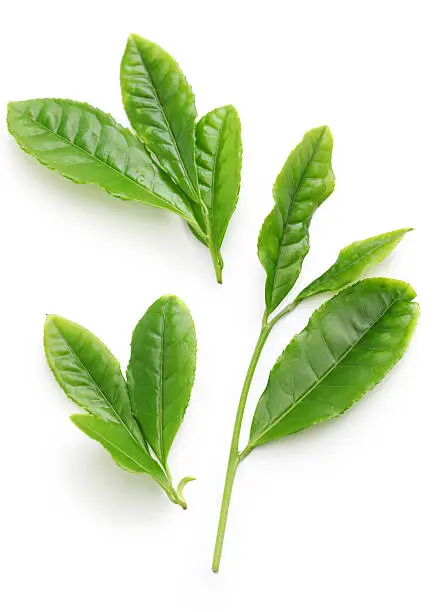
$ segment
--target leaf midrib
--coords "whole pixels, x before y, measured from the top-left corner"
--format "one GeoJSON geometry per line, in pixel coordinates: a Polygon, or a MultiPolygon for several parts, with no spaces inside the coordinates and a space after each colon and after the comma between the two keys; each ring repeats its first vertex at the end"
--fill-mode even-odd
{"type": "Polygon", "coordinates": [[[134,38],[132,39],[136,50],[140,58],[142,65],[148,76],[150,84],[165,124],[175,148],[178,160],[180,163],[186,181],[191,191],[196,197],[199,196],[191,181],[189,174],[187,170],[176,139],[172,130],[171,124],[170,124],[160,101],[159,95],[151,74],[146,65],[141,52],[134,38]]]}
{"type": "MultiPolygon", "coordinates": [[[[108,444],[129,459],[139,467],[146,473],[149,474],[149,468],[141,463],[136,459],[128,454],[124,449],[120,447],[116,444],[109,440],[104,436],[96,429],[92,428],[91,426],[86,423],[85,427],[86,427],[91,431],[96,434],[101,438],[108,444]]],[[[139,446],[139,449],[142,450],[142,446],[139,446]]],[[[132,441],[136,442],[134,437],[132,441]]],[[[97,418],[99,417],[94,417],[97,418]]]]}
{"type": "MultiPolygon", "coordinates": [[[[43,123],[28,113],[22,111],[15,106],[13,106],[14,110],[43,128],[52,135],[56,137],[60,140],[75,148],[86,155],[91,159],[102,165],[124,179],[145,192],[151,193],[153,197],[164,205],[163,207],[173,210],[174,208],[169,202],[154,192],[144,187],[139,183],[120,171],[84,149],[75,143],[60,135],[59,133],[52,130],[43,123]]],[[[190,223],[190,221],[179,208],[176,208],[176,212],[186,220],[190,223]]],[[[110,127],[114,127],[119,134],[120,131],[115,125],[110,127]]],[[[143,203],[147,204],[147,202],[143,199],[143,203]]],[[[126,143],[129,151],[129,144],[126,143]]],[[[101,122],[100,125],[104,126],[101,122]]]]}
{"type": "Polygon", "coordinates": [[[252,448],[257,445],[258,440],[262,439],[266,435],[287,416],[320,384],[329,376],[358,344],[385,315],[394,304],[399,301],[410,301],[408,300],[401,300],[400,298],[396,297],[381,314],[365,331],[357,340],[354,344],[352,344],[324,375],[309,388],[306,391],[290,408],[273,420],[271,422],[261,434],[251,444],[247,445],[252,448]]]}
{"type": "MultiPolygon", "coordinates": [[[[281,238],[279,241],[279,250],[277,260],[275,266],[272,283],[271,299],[271,303],[270,307],[272,308],[272,306],[274,295],[276,279],[276,273],[279,268],[280,261],[282,249],[282,241],[287,229],[290,224],[289,222],[292,209],[293,206],[296,201],[297,196],[301,187],[302,182],[303,182],[307,171],[315,155],[317,150],[323,139],[326,129],[324,127],[322,133],[314,146],[314,148],[309,160],[305,167],[304,171],[302,172],[302,176],[291,199],[291,202],[288,208],[288,212],[287,217],[285,221],[281,238]]],[[[277,307],[275,306],[273,310],[277,307]]]]}
{"type": "Polygon", "coordinates": [[[217,128],[217,133],[218,133],[215,151],[215,154],[213,167],[211,185],[211,204],[209,208],[210,209],[211,229],[211,238],[213,241],[216,248],[218,248],[214,241],[216,241],[215,226],[214,208],[215,200],[215,192],[216,176],[218,172],[218,164],[220,153],[220,145],[222,134],[226,124],[228,113],[226,113],[223,118],[220,129],[217,128]]]}
{"type": "Polygon", "coordinates": [[[165,343],[166,318],[169,305],[167,300],[163,305],[162,314],[161,350],[160,359],[159,375],[160,379],[160,385],[157,400],[157,418],[158,437],[162,464],[165,465],[166,460],[163,437],[163,412],[164,392],[163,388],[164,382],[164,365],[165,343]]]}
{"type": "MultiPolygon", "coordinates": [[[[59,328],[54,323],[54,326],[59,336],[64,342],[71,352],[75,357],[88,375],[95,388],[100,392],[103,398],[107,404],[113,411],[118,420],[118,424],[124,427],[124,428],[133,440],[137,442],[142,449],[141,444],[130,430],[128,426],[123,419],[120,414],[116,409],[114,404],[109,400],[101,386],[99,385],[90,371],[86,366],[78,354],[71,345],[66,338],[61,332],[59,328]]],[[[121,380],[124,380],[120,372],[121,380]]],[[[84,408],[89,409],[83,405],[84,408]]]]}
{"type": "MultiPolygon", "coordinates": [[[[336,278],[340,274],[346,271],[355,265],[355,264],[360,262],[367,258],[370,255],[374,254],[374,253],[390,243],[393,242],[396,237],[390,237],[380,244],[373,247],[362,255],[356,259],[349,263],[344,267],[334,271],[334,273],[329,275],[326,280],[332,280],[336,278]]],[[[317,283],[328,273],[326,271],[322,276],[317,279],[317,283]]],[[[337,262],[327,271],[330,272],[332,268],[337,266],[337,262]]]]}

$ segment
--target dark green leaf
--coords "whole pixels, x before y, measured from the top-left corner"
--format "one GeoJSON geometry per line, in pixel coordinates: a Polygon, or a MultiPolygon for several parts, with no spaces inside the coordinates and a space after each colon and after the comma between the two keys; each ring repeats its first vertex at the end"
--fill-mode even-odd
{"type": "Polygon", "coordinates": [[[121,468],[134,473],[146,473],[150,475],[160,484],[168,486],[167,478],[158,463],[154,461],[148,452],[134,440],[123,426],[91,415],[74,414],[70,417],[73,423],[91,438],[100,443],[112,456],[115,461],[121,468]]]}
{"type": "Polygon", "coordinates": [[[195,202],[200,202],[198,183],[194,155],[194,130],[196,115],[194,96],[190,87],[178,65],[172,57],[157,45],[136,35],[130,35],[121,64],[121,83],[124,106],[131,124],[144,144],[154,153],[154,158],[184,192],[195,202]]]}
{"type": "Polygon", "coordinates": [[[267,314],[272,313],[286,296],[298,278],[304,259],[309,249],[309,228],[312,217],[316,209],[334,190],[334,176],[331,166],[332,148],[333,144],[330,130],[325,126],[308,131],[301,142],[289,156],[274,185],[275,207],[265,220],[259,236],[258,249],[259,258],[267,274],[265,295],[267,314]]]}
{"type": "Polygon", "coordinates": [[[336,261],[325,273],[315,280],[302,291],[297,298],[298,303],[308,297],[325,292],[336,291],[357,280],[364,270],[381,262],[397,246],[404,236],[410,229],[407,228],[383,234],[364,240],[355,242],[341,250],[336,261]]]}
{"type": "Polygon", "coordinates": [[[242,156],[241,127],[239,117],[234,107],[229,105],[211,111],[200,120],[196,128],[196,157],[201,196],[209,212],[212,238],[217,250],[220,250],[228,224],[236,207],[240,188],[242,156]]]}
{"type": "Polygon", "coordinates": [[[131,348],[131,357],[127,371],[127,381],[135,415],[146,438],[163,465],[166,465],[167,456],[175,435],[182,421],[189,401],[195,373],[196,351],[196,338],[194,324],[189,311],[183,302],[174,296],[163,296],[150,307],[135,329],[132,337],[131,348]]]}
{"type": "Polygon", "coordinates": [[[127,129],[122,127],[110,116],[87,104],[62,99],[37,99],[10,103],[8,109],[8,129],[21,147],[43,164],[75,182],[96,184],[111,194],[122,199],[139,201],[149,205],[170,210],[194,225],[196,224],[192,210],[186,197],[152,160],[140,141],[127,129]]]}
{"type": "Polygon", "coordinates": [[[258,404],[251,428],[249,448],[297,432],[323,420],[339,416],[378,383],[403,355],[415,328],[419,312],[418,304],[412,301],[416,294],[410,286],[400,281],[380,278],[374,278],[362,281],[345,289],[326,303],[313,314],[306,328],[292,340],[277,361],[270,374],[267,386],[258,404]]]}

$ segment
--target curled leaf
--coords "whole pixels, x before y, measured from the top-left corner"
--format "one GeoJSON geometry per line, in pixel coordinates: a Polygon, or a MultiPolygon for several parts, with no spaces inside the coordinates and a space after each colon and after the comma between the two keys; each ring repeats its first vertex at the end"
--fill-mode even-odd
{"type": "Polygon", "coordinates": [[[187,476],[187,477],[182,478],[178,485],[176,492],[178,498],[181,502],[185,510],[187,507],[187,503],[183,495],[183,492],[185,487],[188,483],[197,480],[193,477],[191,477],[187,476]]]}

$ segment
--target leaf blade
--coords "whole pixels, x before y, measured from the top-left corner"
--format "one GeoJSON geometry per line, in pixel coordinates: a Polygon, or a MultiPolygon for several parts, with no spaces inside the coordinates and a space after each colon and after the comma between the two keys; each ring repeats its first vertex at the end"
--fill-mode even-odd
{"type": "Polygon", "coordinates": [[[299,295],[296,299],[297,302],[312,296],[325,292],[339,290],[357,279],[364,270],[381,262],[399,243],[407,232],[412,231],[411,227],[402,229],[378,235],[361,241],[357,241],[352,243],[341,250],[335,263],[323,274],[307,286],[299,295]]]}
{"type": "Polygon", "coordinates": [[[134,413],[146,438],[162,464],[166,465],[167,456],[176,433],[183,419],[189,400],[194,380],[196,355],[196,338],[194,324],[190,313],[184,303],[175,296],[163,296],[151,306],[137,325],[133,333],[131,345],[131,356],[127,371],[127,382],[134,413]]]}
{"type": "Polygon", "coordinates": [[[62,389],[71,400],[94,416],[113,422],[121,423],[137,440],[141,440],[141,435],[132,414],[131,406],[125,380],[121,372],[119,363],[105,345],[87,329],[71,321],[55,315],[51,315],[47,317],[44,329],[44,347],[48,363],[53,374],[62,389]]]}
{"type": "Polygon", "coordinates": [[[121,199],[138,201],[156,207],[171,210],[191,223],[196,221],[186,198],[154,163],[139,140],[128,130],[120,125],[109,115],[87,104],[68,100],[46,98],[8,103],[8,129],[22,149],[33,156],[41,163],[79,184],[96,184],[112,195],[121,199]]]}
{"type": "Polygon", "coordinates": [[[218,251],[220,250],[228,225],[236,207],[240,188],[242,157],[241,126],[239,117],[234,107],[229,105],[211,111],[201,118],[196,127],[196,158],[201,197],[209,212],[213,240],[218,251]]]}
{"type": "Polygon", "coordinates": [[[302,430],[321,421],[337,416],[349,408],[369,390],[377,384],[404,354],[417,322],[419,311],[418,304],[412,301],[416,295],[411,287],[403,282],[390,279],[372,278],[357,283],[349,287],[327,302],[313,314],[306,328],[290,342],[276,363],[270,374],[267,386],[259,401],[251,428],[249,448],[302,430]]]}
{"type": "Polygon", "coordinates": [[[307,132],[300,143],[289,156],[274,184],[275,207],[265,220],[259,236],[258,247],[259,259],[267,274],[265,294],[267,315],[272,313],[286,296],[298,278],[304,259],[309,249],[309,226],[314,212],[333,191],[335,180],[331,165],[333,141],[330,129],[325,126],[307,132]]]}
{"type": "Polygon", "coordinates": [[[127,471],[134,473],[145,473],[150,475],[160,484],[168,484],[165,474],[157,463],[143,447],[139,445],[121,425],[108,421],[102,419],[93,415],[75,414],[70,417],[72,422],[82,431],[92,439],[100,443],[110,454],[118,466],[127,471]]]}
{"type": "Polygon", "coordinates": [[[180,68],[173,58],[159,46],[136,35],[131,35],[128,39],[121,65],[121,84],[124,107],[132,126],[146,147],[154,153],[156,160],[182,190],[196,202],[200,201],[194,154],[194,130],[196,115],[194,96],[190,87],[180,68]]]}

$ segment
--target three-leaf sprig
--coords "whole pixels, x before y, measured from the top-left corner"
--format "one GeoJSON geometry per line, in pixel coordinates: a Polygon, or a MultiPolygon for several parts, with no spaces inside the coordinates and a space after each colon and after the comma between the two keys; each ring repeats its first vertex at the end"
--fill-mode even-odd
{"type": "Polygon", "coordinates": [[[258,240],[258,256],[266,272],[265,305],[261,331],[246,375],[235,419],[212,567],[216,573],[219,568],[232,489],[238,465],[257,446],[303,430],[319,422],[342,414],[382,379],[404,354],[418,319],[419,307],[413,300],[416,294],[409,285],[401,281],[383,278],[371,278],[355,282],[365,269],[382,261],[396,246],[409,229],[402,229],[357,242],[343,248],[333,266],[311,283],[289,304],[273,315],[294,285],[300,273],[303,261],[309,249],[309,226],[315,211],[334,190],[334,177],[331,162],[333,141],[328,127],[320,127],[305,134],[302,141],[289,156],[274,185],[275,206],[263,224],[258,240]],[[307,298],[325,292],[340,292],[313,313],[305,329],[292,339],[271,370],[267,385],[259,401],[251,424],[249,440],[244,450],[240,451],[239,442],[245,407],[253,376],[265,342],[276,323],[307,298]]]}
{"type": "Polygon", "coordinates": [[[222,282],[223,262],[221,248],[226,230],[237,203],[240,186],[242,152],[240,120],[234,107],[229,105],[212,110],[198,121],[193,92],[179,66],[171,56],[157,45],[136,35],[130,35],[121,64],[121,87],[124,106],[135,133],[117,123],[111,116],[88,104],[64,99],[48,98],[9,103],[7,119],[9,130],[21,148],[35,157],[38,161],[76,183],[89,183],[98,185],[114,196],[126,200],[136,200],[142,203],[172,211],[184,219],[195,236],[210,250],[218,282],[222,282]]]}
{"type": "Polygon", "coordinates": [[[52,315],[47,317],[44,332],[44,344],[48,363],[56,379],[68,397],[89,413],[72,415],[71,420],[87,435],[102,444],[120,467],[130,472],[148,474],[162,487],[172,502],[186,508],[183,492],[184,486],[194,478],[184,477],[175,489],[168,465],[168,455],[175,436],[185,415],[194,381],[196,362],[196,334],[191,314],[183,302],[175,296],[163,296],[150,307],[137,325],[132,336],[130,359],[125,380],[118,362],[105,345],[88,330],[66,319],[52,315]]]}

